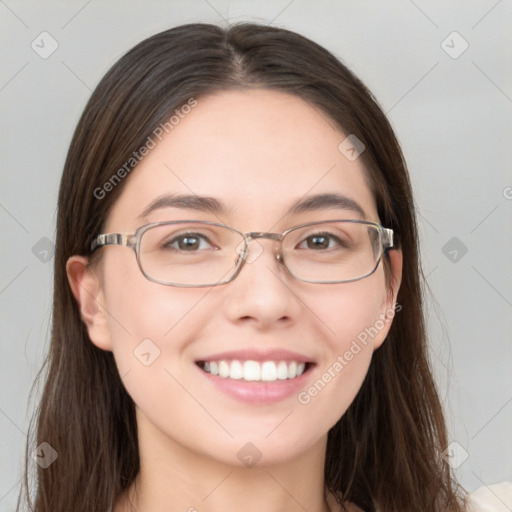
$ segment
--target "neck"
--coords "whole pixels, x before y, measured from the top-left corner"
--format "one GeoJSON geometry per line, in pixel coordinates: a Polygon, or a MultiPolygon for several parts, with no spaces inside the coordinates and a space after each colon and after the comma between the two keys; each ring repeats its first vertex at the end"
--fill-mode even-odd
{"type": "Polygon", "coordinates": [[[253,467],[243,467],[229,465],[202,454],[196,453],[170,439],[153,425],[139,425],[140,472],[135,482],[117,502],[113,512],[168,512],[172,511],[195,512],[260,512],[264,510],[268,512],[302,512],[306,510],[313,512],[329,512],[324,490],[324,470],[326,437],[297,457],[269,465],[259,464],[253,467]]]}

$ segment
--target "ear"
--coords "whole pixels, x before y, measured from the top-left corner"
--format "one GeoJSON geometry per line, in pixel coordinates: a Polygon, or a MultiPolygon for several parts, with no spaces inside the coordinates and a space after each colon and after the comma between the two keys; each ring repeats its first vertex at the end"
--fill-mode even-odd
{"type": "Polygon", "coordinates": [[[388,255],[390,263],[390,279],[386,303],[387,307],[391,308],[395,306],[402,279],[403,259],[402,251],[398,249],[393,249],[388,251],[388,255]]]}
{"type": "Polygon", "coordinates": [[[108,313],[104,306],[104,299],[102,286],[100,277],[97,272],[90,267],[88,259],[82,256],[73,256],[68,259],[66,266],[67,277],[73,294],[78,304],[82,320],[86,326],[90,340],[99,348],[105,350],[112,350],[112,346],[108,320],[108,313]]]}
{"type": "Polygon", "coordinates": [[[396,303],[399,289],[401,284],[402,276],[403,258],[402,251],[397,249],[388,250],[389,264],[390,262],[389,282],[386,283],[386,288],[379,317],[375,324],[376,328],[380,327],[378,334],[373,340],[373,344],[374,350],[380,347],[385,340],[388,333],[391,327],[395,313],[401,311],[402,305],[396,303]]]}

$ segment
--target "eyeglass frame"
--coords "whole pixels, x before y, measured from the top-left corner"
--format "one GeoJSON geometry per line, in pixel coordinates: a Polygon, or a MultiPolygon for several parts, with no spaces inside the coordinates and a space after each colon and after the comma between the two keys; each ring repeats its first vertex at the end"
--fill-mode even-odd
{"type": "Polygon", "coordinates": [[[99,248],[110,245],[116,245],[130,248],[134,250],[138,266],[141,272],[149,281],[164,285],[185,288],[194,288],[215,286],[230,283],[238,276],[245,263],[250,241],[260,238],[269,239],[280,243],[276,256],[276,260],[283,265],[289,274],[299,281],[317,284],[339,284],[353,282],[366,278],[375,272],[387,250],[394,248],[394,229],[384,227],[378,223],[370,221],[353,219],[336,219],[325,221],[314,221],[289,228],[282,233],[262,232],[252,232],[244,233],[224,224],[211,221],[185,220],[156,222],[147,224],[140,227],[132,234],[112,233],[97,234],[91,241],[91,253],[99,248]],[[145,232],[155,227],[163,225],[184,224],[203,224],[225,228],[240,235],[243,239],[244,249],[239,254],[236,270],[228,280],[210,284],[191,285],[172,283],[159,280],[147,274],[143,268],[140,259],[141,238],[145,232]],[[374,268],[369,272],[356,278],[338,281],[315,281],[302,279],[296,276],[288,267],[282,254],[282,242],[286,235],[295,230],[319,224],[342,222],[374,226],[379,231],[380,252],[375,262],[374,268]]]}

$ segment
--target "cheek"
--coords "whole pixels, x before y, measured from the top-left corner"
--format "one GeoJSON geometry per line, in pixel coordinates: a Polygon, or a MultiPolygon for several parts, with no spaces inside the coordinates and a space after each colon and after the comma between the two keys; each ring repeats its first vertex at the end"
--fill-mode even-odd
{"type": "Polygon", "coordinates": [[[367,278],[356,282],[337,285],[337,289],[326,290],[323,296],[317,297],[317,303],[321,302],[322,306],[318,307],[319,315],[329,332],[330,347],[338,353],[342,353],[348,349],[354,339],[358,339],[364,345],[373,345],[373,341],[379,339],[372,328],[378,326],[377,331],[386,331],[378,320],[386,309],[386,290],[383,272],[377,272],[367,278]],[[374,336],[364,336],[370,330],[374,336]]]}
{"type": "Polygon", "coordinates": [[[360,281],[339,285],[338,290],[328,292],[324,297],[316,296],[316,303],[324,305],[316,310],[325,327],[324,331],[329,348],[321,362],[315,370],[315,379],[298,397],[298,401],[316,417],[322,418],[328,428],[335,424],[354,400],[363,382],[368,370],[375,346],[379,346],[381,338],[385,336],[390,322],[381,319],[386,306],[385,301],[385,285],[383,273],[376,273],[370,277],[360,281]]]}
{"type": "Polygon", "coordinates": [[[124,259],[111,258],[105,265],[105,304],[112,343],[112,347],[121,375],[134,368],[139,368],[141,364],[145,366],[153,366],[153,362],[160,363],[164,360],[178,360],[186,342],[186,338],[177,334],[184,329],[192,329],[189,320],[200,307],[205,290],[168,287],[148,280],[143,276],[135,263],[124,259]]]}
{"type": "Polygon", "coordinates": [[[166,287],[149,281],[136,269],[140,276],[131,272],[121,272],[120,265],[118,269],[112,268],[106,288],[106,306],[109,312],[109,328],[112,340],[112,349],[120,375],[126,390],[137,406],[140,413],[164,431],[174,431],[173,437],[179,437],[179,433],[184,433],[183,444],[191,437],[197,439],[207,436],[200,428],[205,419],[201,417],[189,421],[179,413],[194,407],[194,403],[187,391],[191,389],[190,372],[191,361],[187,354],[187,349],[200,334],[204,318],[210,317],[214,313],[207,310],[205,297],[209,290],[166,287]]]}

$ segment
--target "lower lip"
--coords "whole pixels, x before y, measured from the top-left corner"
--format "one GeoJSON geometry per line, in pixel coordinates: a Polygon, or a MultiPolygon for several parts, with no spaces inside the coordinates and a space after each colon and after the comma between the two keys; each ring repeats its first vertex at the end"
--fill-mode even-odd
{"type": "Polygon", "coordinates": [[[297,378],[272,381],[246,381],[242,379],[236,379],[224,378],[206,372],[196,365],[201,374],[206,378],[221,391],[240,401],[253,404],[264,405],[275,403],[281,401],[298,394],[300,390],[304,388],[311,373],[314,365],[311,364],[307,370],[297,378]]]}

